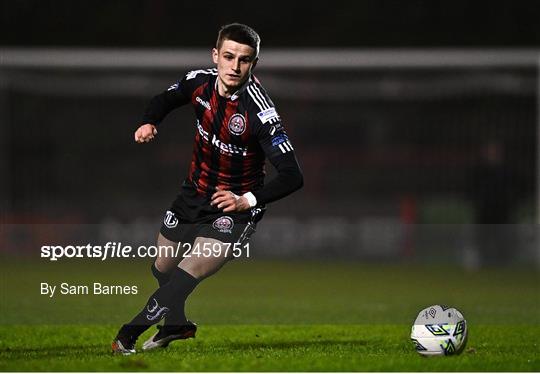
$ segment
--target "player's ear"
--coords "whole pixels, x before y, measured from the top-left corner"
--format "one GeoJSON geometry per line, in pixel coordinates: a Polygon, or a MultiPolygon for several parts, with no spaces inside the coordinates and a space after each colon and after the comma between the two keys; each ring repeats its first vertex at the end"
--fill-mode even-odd
{"type": "Polygon", "coordinates": [[[252,70],[255,68],[259,60],[259,57],[256,57],[253,62],[251,69],[252,70]]]}
{"type": "Polygon", "coordinates": [[[213,48],[212,51],[212,58],[214,63],[217,64],[218,62],[218,56],[219,54],[217,49],[215,48],[213,48]]]}

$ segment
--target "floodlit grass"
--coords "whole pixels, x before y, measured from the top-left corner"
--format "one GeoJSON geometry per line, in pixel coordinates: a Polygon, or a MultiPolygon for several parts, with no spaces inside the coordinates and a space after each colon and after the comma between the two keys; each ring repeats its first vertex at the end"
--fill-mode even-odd
{"type": "MultiPolygon", "coordinates": [[[[352,262],[239,261],[229,264],[218,274],[202,283],[189,300],[188,315],[199,324],[198,338],[172,343],[169,348],[125,357],[112,356],[109,350],[111,341],[119,326],[139,310],[156,285],[149,272],[148,263],[71,261],[54,263],[8,258],[3,260],[0,290],[0,370],[5,371],[539,371],[540,301],[539,273],[533,269],[493,269],[470,273],[455,268],[365,264],[352,262]],[[417,354],[409,340],[410,326],[420,308],[436,303],[455,306],[463,312],[469,323],[469,340],[465,352],[456,357],[424,358],[417,354]],[[138,295],[95,296],[89,295],[48,297],[40,294],[40,282],[80,284],[104,283],[138,285],[138,295]]],[[[153,333],[153,328],[141,337],[138,346],[153,333]]]]}
{"type": "Polygon", "coordinates": [[[116,326],[76,326],[19,326],[1,329],[0,369],[4,371],[182,371],[538,371],[540,367],[537,337],[540,332],[539,326],[477,326],[471,330],[471,335],[466,351],[457,357],[420,357],[413,349],[408,340],[409,325],[218,325],[200,327],[197,339],[174,342],[166,349],[122,357],[111,355],[108,344],[116,326]]]}

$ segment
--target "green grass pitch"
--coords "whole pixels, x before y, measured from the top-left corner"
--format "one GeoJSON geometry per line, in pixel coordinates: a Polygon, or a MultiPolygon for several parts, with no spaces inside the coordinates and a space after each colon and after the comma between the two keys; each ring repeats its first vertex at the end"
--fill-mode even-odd
{"type": "MultiPolygon", "coordinates": [[[[189,300],[187,314],[200,325],[197,338],[173,343],[166,349],[123,357],[110,355],[110,342],[119,326],[139,310],[156,284],[149,271],[149,261],[62,261],[50,262],[20,258],[2,258],[0,333],[0,370],[5,371],[540,371],[540,280],[538,271],[533,269],[494,269],[470,272],[450,267],[428,267],[409,264],[388,265],[351,262],[279,261],[245,260],[232,262],[216,275],[202,283],[189,300]],[[426,358],[418,356],[409,340],[410,326],[420,308],[437,303],[455,306],[463,312],[469,324],[469,339],[466,351],[459,356],[426,358]],[[39,294],[40,282],[82,284],[93,283],[138,285],[139,294],[127,296],[56,296],[52,298],[39,294]]],[[[138,348],[154,330],[149,330],[139,341],[138,348]]]]}

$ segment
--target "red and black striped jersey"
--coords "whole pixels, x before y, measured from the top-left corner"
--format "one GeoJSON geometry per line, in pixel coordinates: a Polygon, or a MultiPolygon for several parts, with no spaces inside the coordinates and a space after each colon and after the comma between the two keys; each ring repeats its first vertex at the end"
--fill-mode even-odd
{"type": "Polygon", "coordinates": [[[271,189],[264,188],[265,164],[265,156],[277,168],[279,177],[280,169],[285,170],[285,175],[293,173],[301,174],[294,152],[293,146],[285,131],[280,117],[273,103],[260,83],[253,75],[230,98],[220,97],[217,87],[217,69],[192,70],[161,94],[154,97],[150,103],[143,118],[143,123],[159,124],[169,112],[176,108],[189,103],[193,106],[196,118],[196,130],[191,164],[187,180],[196,187],[198,194],[210,198],[217,188],[228,190],[240,195],[251,191],[260,203],[270,202],[296,190],[300,186],[282,186],[275,182],[271,189]]]}

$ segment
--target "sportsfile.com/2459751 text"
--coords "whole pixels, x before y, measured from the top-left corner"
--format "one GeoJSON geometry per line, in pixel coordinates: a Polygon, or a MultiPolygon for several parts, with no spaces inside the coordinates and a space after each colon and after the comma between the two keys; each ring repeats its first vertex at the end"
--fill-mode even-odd
{"type": "Polygon", "coordinates": [[[180,243],[176,246],[161,246],[151,245],[149,246],[141,245],[135,248],[129,245],[124,245],[120,242],[108,242],[104,245],[94,245],[90,244],[82,245],[69,245],[65,246],[55,245],[47,245],[41,246],[41,258],[46,258],[52,261],[56,261],[62,258],[91,258],[105,260],[111,258],[137,258],[170,257],[174,258],[187,257],[231,257],[238,258],[244,256],[250,258],[250,252],[249,243],[224,243],[196,242],[195,244],[189,243],[180,243]]]}

